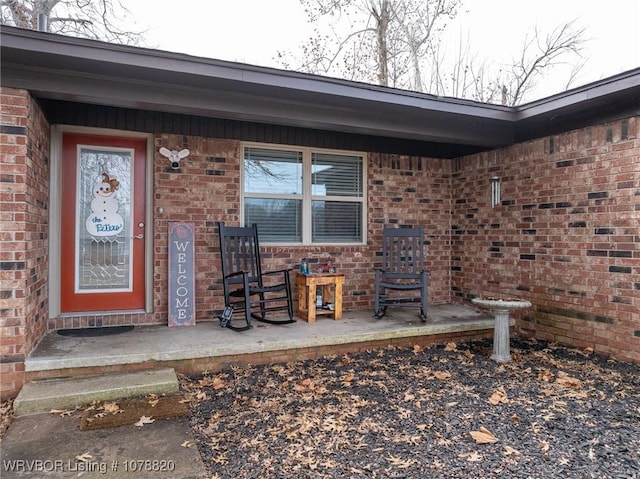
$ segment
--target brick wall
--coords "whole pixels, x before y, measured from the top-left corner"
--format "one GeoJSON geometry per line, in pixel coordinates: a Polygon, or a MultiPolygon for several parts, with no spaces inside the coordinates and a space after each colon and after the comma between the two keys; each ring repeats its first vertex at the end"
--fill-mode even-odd
{"type": "MultiPolygon", "coordinates": [[[[367,244],[362,246],[292,247],[262,246],[263,260],[267,269],[285,266],[298,268],[302,258],[321,261],[330,257],[339,269],[349,277],[344,286],[343,305],[345,309],[373,309],[374,269],[382,239],[382,227],[385,222],[404,224],[424,224],[428,235],[427,253],[429,258],[430,278],[429,297],[433,304],[448,303],[450,299],[449,229],[450,225],[450,161],[388,155],[368,154],[368,210],[369,220],[367,244]]],[[[166,159],[158,155],[155,162],[154,201],[155,230],[154,273],[155,322],[166,323],[167,311],[167,231],[169,221],[195,222],[196,248],[196,286],[197,320],[211,320],[223,309],[223,303],[218,238],[215,228],[215,221],[240,224],[240,172],[242,155],[239,141],[210,139],[172,135],[163,135],[156,138],[155,152],[162,146],[172,149],[189,148],[190,156],[181,163],[181,172],[171,170],[166,159]]]]}
{"type": "Polygon", "coordinates": [[[452,223],[452,287],[455,299],[459,301],[486,294],[517,297],[530,300],[534,306],[531,310],[513,314],[520,318],[517,328],[518,333],[581,347],[589,347],[600,353],[624,360],[640,361],[640,117],[623,120],[528,142],[493,152],[466,157],[455,161],[453,177],[454,211],[452,223]],[[490,208],[490,179],[493,175],[501,178],[502,200],[499,206],[490,208]]]}
{"type": "Polygon", "coordinates": [[[0,297],[2,304],[0,311],[0,394],[2,398],[14,395],[24,382],[24,359],[46,331],[48,312],[48,203],[49,181],[49,126],[37,105],[26,91],[0,88],[0,237],[1,241],[0,258],[0,297]]]}

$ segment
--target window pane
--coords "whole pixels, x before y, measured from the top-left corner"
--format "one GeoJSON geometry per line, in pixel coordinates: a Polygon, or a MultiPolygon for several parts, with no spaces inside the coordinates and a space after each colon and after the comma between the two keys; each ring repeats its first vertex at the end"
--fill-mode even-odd
{"type": "Polygon", "coordinates": [[[270,199],[247,198],[245,200],[244,222],[247,226],[257,222],[260,242],[302,242],[302,237],[301,227],[302,223],[302,200],[270,199]]]}
{"type": "Polygon", "coordinates": [[[312,212],[313,221],[312,228],[312,242],[333,243],[362,242],[362,203],[355,202],[313,201],[312,212]]]}
{"type": "Polygon", "coordinates": [[[359,156],[338,155],[334,154],[312,153],[312,194],[318,196],[342,196],[363,197],[363,158],[359,156]]]}
{"type": "Polygon", "coordinates": [[[79,293],[93,293],[103,291],[131,291],[131,211],[133,154],[132,150],[112,149],[99,149],[82,145],[78,152],[78,195],[76,245],[77,258],[76,283],[75,291],[79,293]]]}
{"type": "Polygon", "coordinates": [[[244,169],[244,193],[296,194],[302,194],[302,152],[296,151],[276,150],[251,147],[245,148],[244,169]]]}

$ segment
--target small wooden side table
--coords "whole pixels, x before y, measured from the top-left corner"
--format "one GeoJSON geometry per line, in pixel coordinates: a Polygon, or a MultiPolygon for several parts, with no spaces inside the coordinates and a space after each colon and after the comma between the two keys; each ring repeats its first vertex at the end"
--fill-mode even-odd
{"type": "Polygon", "coordinates": [[[296,281],[298,293],[298,316],[308,322],[315,322],[318,315],[327,315],[333,317],[334,321],[342,319],[342,292],[344,280],[344,274],[336,273],[316,273],[304,274],[297,272],[297,276],[296,281]],[[316,287],[322,287],[323,303],[333,302],[334,310],[316,309],[316,287]],[[332,301],[327,300],[330,296],[333,288],[333,294],[332,301]]]}

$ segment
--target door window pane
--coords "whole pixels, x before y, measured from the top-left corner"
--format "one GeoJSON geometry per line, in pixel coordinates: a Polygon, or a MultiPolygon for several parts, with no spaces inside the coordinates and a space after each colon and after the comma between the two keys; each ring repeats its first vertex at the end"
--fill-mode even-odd
{"type": "Polygon", "coordinates": [[[76,285],[75,289],[77,293],[94,293],[100,291],[131,291],[131,227],[132,165],[133,151],[128,149],[100,149],[84,146],[78,146],[78,179],[76,227],[76,285]]]}

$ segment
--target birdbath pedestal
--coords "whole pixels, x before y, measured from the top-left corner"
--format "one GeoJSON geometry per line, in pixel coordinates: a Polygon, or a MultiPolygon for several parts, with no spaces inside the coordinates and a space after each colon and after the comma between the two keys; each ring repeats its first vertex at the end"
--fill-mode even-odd
{"type": "Polygon", "coordinates": [[[496,299],[474,298],[471,302],[477,305],[487,307],[493,311],[495,319],[493,347],[493,353],[490,358],[499,363],[507,362],[511,360],[510,348],[509,321],[509,315],[511,310],[532,307],[531,302],[523,300],[509,300],[496,299]]]}

